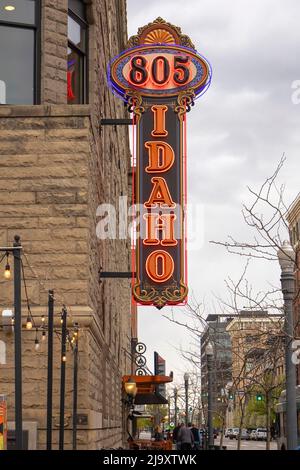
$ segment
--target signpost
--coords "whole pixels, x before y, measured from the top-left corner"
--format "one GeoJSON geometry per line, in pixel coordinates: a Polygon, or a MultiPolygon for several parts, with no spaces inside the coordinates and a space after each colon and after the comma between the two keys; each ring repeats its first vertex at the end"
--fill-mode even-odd
{"type": "Polygon", "coordinates": [[[137,354],[135,358],[135,363],[137,367],[136,371],[135,372],[136,375],[146,375],[146,359],[143,355],[146,351],[146,344],[140,342],[135,344],[135,353],[137,354]]]}
{"type": "MultiPolygon", "coordinates": [[[[166,363],[164,359],[155,351],[154,354],[154,374],[157,375],[166,375],[166,363]]],[[[156,387],[156,391],[161,395],[166,398],[166,388],[165,384],[161,384],[156,387]]]]}
{"type": "Polygon", "coordinates": [[[182,304],[186,299],[188,291],[186,276],[186,235],[185,231],[186,187],[186,114],[194,103],[194,99],[204,93],[210,84],[211,72],[208,62],[197,52],[188,36],[182,34],[179,28],[158,17],[154,22],[140,28],[137,35],[130,38],[128,48],[111,62],[108,74],[109,81],[114,91],[125,100],[134,116],[133,122],[136,126],[136,162],[134,188],[134,197],[139,215],[140,231],[137,235],[135,256],[136,274],[132,287],[134,299],[139,303],[145,305],[153,305],[160,309],[166,305],[182,304]]]}

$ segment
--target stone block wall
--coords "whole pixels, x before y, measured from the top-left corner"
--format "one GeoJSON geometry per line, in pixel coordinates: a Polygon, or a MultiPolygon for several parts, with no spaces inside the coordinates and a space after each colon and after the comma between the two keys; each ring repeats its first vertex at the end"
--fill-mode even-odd
{"type": "MultiPolygon", "coordinates": [[[[88,415],[88,425],[78,426],[78,448],[89,449],[121,446],[124,433],[121,396],[122,375],[130,371],[131,308],[129,280],[107,279],[99,283],[99,271],[130,271],[130,242],[126,239],[100,240],[96,237],[97,207],[102,203],[112,203],[117,209],[120,196],[129,196],[128,177],[130,158],[127,127],[100,127],[100,118],[120,118],[126,116],[123,104],[112,95],[105,81],[107,62],[123,48],[126,36],[126,21],[125,0],[113,1],[95,0],[88,3],[88,16],[91,21],[89,35],[89,77],[90,89],[88,105],[67,105],[67,0],[43,0],[42,8],[41,106],[0,106],[0,246],[11,245],[15,234],[20,235],[24,249],[23,263],[29,303],[37,325],[41,324],[41,314],[47,315],[47,289],[54,289],[56,328],[60,328],[60,312],[64,303],[67,307],[69,328],[78,321],[80,330],[78,412],[88,415]]],[[[36,332],[23,329],[23,420],[38,421],[38,448],[45,449],[47,356],[45,343],[39,352],[33,351],[36,332]]],[[[7,343],[7,364],[0,367],[0,393],[8,394],[9,420],[14,420],[14,385],[13,338],[0,329],[0,339],[7,343]]],[[[72,440],[72,351],[67,352],[66,417],[65,447],[70,448],[72,440]]],[[[59,384],[60,378],[60,340],[56,337],[55,350],[53,438],[55,449],[58,441],[59,384]]],[[[13,307],[13,279],[6,281],[0,275],[0,310],[13,307]]],[[[22,315],[24,328],[28,311],[24,285],[22,289],[22,315]]]]}

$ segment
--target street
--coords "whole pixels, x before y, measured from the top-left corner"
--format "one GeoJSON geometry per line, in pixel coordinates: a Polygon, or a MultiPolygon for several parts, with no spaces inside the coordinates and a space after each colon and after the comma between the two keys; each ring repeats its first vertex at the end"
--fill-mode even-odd
{"type": "MultiPolygon", "coordinates": [[[[265,450],[266,448],[266,443],[265,441],[243,440],[241,442],[241,450],[265,450]]],[[[228,438],[224,438],[223,441],[223,446],[227,446],[227,450],[236,450],[237,448],[237,440],[234,439],[232,440],[228,438]]],[[[273,440],[270,444],[270,449],[273,450],[277,450],[277,442],[273,440]]],[[[215,445],[219,445],[220,441],[220,437],[218,437],[218,438],[214,440],[215,445]]]]}
{"type": "MultiPolygon", "coordinates": [[[[241,450],[265,450],[266,448],[266,441],[242,440],[241,443],[241,450]]],[[[225,438],[223,440],[223,446],[227,446],[227,450],[237,450],[237,440],[233,439],[225,438]]],[[[151,432],[142,431],[139,436],[140,439],[151,439],[151,432]]],[[[277,450],[277,445],[276,441],[272,440],[270,444],[270,449],[273,450],[277,450]]],[[[220,443],[220,437],[219,437],[213,441],[215,445],[219,445],[220,443]]]]}

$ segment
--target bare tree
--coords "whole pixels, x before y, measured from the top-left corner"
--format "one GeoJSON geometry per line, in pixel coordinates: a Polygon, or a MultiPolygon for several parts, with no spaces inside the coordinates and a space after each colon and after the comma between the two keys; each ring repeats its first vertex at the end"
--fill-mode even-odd
{"type": "MultiPolygon", "coordinates": [[[[242,205],[242,214],[244,222],[249,227],[250,241],[240,241],[231,236],[225,242],[211,241],[213,244],[225,247],[228,252],[246,258],[246,262],[240,278],[235,282],[230,276],[225,282],[228,294],[228,299],[217,298],[219,310],[222,315],[238,318],[242,309],[266,312],[283,316],[283,306],[281,288],[269,284],[269,288],[256,291],[247,279],[248,268],[251,262],[262,260],[268,262],[277,262],[277,253],[281,248],[283,240],[289,237],[288,227],[286,217],[288,209],[284,201],[284,185],[279,185],[277,180],[285,161],[285,156],[283,155],[273,174],[265,180],[258,190],[248,187],[249,193],[252,199],[251,203],[242,205]]],[[[275,321],[281,343],[281,350],[269,344],[270,332],[263,331],[257,331],[256,340],[264,343],[264,354],[257,360],[256,369],[250,374],[246,371],[247,359],[241,357],[242,364],[238,376],[234,377],[233,386],[237,391],[240,381],[246,381],[248,385],[238,403],[240,407],[240,433],[238,437],[238,448],[240,448],[241,431],[245,415],[247,400],[251,395],[256,387],[261,387],[264,391],[268,405],[266,409],[266,426],[268,431],[267,448],[269,448],[270,436],[270,415],[269,410],[270,394],[279,384],[273,380],[265,380],[266,375],[263,368],[266,360],[270,362],[278,360],[277,351],[282,355],[282,342],[284,338],[283,323],[275,321]]],[[[201,334],[207,326],[206,319],[206,306],[193,298],[186,308],[186,321],[179,321],[173,312],[169,320],[185,328],[190,334],[193,348],[181,352],[182,356],[190,362],[195,368],[201,368],[199,345],[201,334]]],[[[240,354],[242,351],[232,351],[233,354],[240,354]]]]}

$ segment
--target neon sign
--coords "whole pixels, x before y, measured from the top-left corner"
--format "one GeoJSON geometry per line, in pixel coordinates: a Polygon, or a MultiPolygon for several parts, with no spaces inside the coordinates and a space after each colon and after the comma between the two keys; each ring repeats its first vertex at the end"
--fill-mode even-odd
{"type": "Polygon", "coordinates": [[[136,160],[134,190],[134,198],[140,214],[140,232],[136,242],[135,258],[136,270],[136,278],[133,283],[133,296],[138,303],[145,305],[154,305],[159,308],[168,305],[182,304],[187,297],[185,224],[186,188],[185,180],[186,148],[185,136],[186,114],[194,103],[194,99],[204,93],[210,84],[211,70],[208,61],[197,53],[188,36],[182,34],[179,28],[160,18],[138,30],[138,34],[129,39],[128,49],[113,59],[109,67],[108,78],[112,89],[128,103],[128,108],[134,115],[134,123],[136,127],[136,160]]]}

